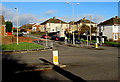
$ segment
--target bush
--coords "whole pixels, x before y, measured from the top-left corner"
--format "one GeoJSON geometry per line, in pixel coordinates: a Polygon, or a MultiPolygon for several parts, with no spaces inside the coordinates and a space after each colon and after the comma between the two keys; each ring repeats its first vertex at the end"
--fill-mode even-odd
{"type": "Polygon", "coordinates": [[[45,35],[47,33],[43,32],[31,32],[31,34],[38,35],[45,35]]]}
{"type": "Polygon", "coordinates": [[[118,42],[111,42],[105,41],[105,44],[110,46],[114,46],[119,47],[120,45],[120,43],[118,42]]]}
{"type": "Polygon", "coordinates": [[[113,42],[113,39],[109,39],[108,41],[113,42]]]}

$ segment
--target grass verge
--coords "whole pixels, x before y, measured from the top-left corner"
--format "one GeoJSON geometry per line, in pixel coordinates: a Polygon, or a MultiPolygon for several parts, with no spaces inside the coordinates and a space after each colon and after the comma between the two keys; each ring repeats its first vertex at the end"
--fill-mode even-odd
{"type": "Polygon", "coordinates": [[[32,49],[36,49],[45,48],[43,46],[33,43],[24,42],[20,42],[18,45],[15,43],[11,44],[7,44],[1,45],[0,49],[1,48],[3,50],[21,50],[32,49]]]}
{"type": "Polygon", "coordinates": [[[106,40],[104,44],[111,46],[120,46],[120,43],[118,42],[108,42],[106,40]]]}

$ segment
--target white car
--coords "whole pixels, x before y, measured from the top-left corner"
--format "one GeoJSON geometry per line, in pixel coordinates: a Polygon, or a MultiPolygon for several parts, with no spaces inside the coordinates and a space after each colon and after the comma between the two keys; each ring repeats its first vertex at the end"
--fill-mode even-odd
{"type": "Polygon", "coordinates": [[[29,32],[21,32],[24,34],[29,34],[29,32]]]}

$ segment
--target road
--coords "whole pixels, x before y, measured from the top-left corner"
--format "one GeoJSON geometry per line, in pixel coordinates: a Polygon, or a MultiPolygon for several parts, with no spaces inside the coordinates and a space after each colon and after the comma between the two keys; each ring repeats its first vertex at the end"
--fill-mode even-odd
{"type": "MultiPolygon", "coordinates": [[[[66,69],[65,67],[64,69],[72,73],[85,79],[86,80],[117,80],[118,78],[118,48],[116,47],[104,47],[103,46],[104,50],[98,50],[85,48],[69,47],[71,46],[62,45],[58,44],[55,42],[58,45],[54,45],[55,48],[58,49],[59,53],[59,63],[67,65],[66,69]]],[[[34,65],[39,68],[39,64],[43,62],[38,59],[42,57],[50,61],[52,61],[52,54],[53,50],[43,50],[41,51],[32,51],[26,52],[26,51],[19,53],[10,53],[14,58],[18,59],[20,63],[27,63],[29,65],[34,65]]],[[[68,79],[56,72],[52,70],[50,71],[45,71],[41,74],[44,76],[48,77],[52,79],[53,78],[61,80],[68,80],[68,79]]]]}
{"type": "MultiPolygon", "coordinates": [[[[54,43],[54,48],[59,50],[59,63],[67,65],[66,69],[65,67],[64,69],[76,75],[85,79],[86,80],[117,80],[118,78],[118,47],[101,47],[105,49],[103,50],[89,49],[84,47],[84,48],[71,47],[69,46],[63,45],[58,42],[53,41],[54,43]]],[[[52,61],[53,52],[52,48],[51,50],[47,50],[33,51],[25,51],[17,53],[8,53],[8,55],[12,55],[14,58],[19,60],[19,63],[25,63],[29,66],[34,66],[38,68],[40,68],[40,64],[43,63],[43,62],[38,59],[42,57],[50,61],[52,61]]],[[[42,72],[42,76],[44,77],[48,77],[50,79],[57,79],[65,81],[63,80],[68,80],[68,79],[53,70],[49,70],[51,71],[46,71],[42,72]]],[[[33,36],[29,36],[36,39],[38,39],[38,37],[33,36]]],[[[44,44],[42,43],[44,46],[45,44],[44,42],[44,44]]],[[[39,43],[40,45],[41,43],[41,42],[39,43]]]]}

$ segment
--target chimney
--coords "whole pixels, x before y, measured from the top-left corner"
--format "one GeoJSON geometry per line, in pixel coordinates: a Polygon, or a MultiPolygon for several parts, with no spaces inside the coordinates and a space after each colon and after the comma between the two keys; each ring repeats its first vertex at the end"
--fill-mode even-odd
{"type": "Polygon", "coordinates": [[[116,16],[114,17],[117,19],[120,17],[116,16]]]}
{"type": "Polygon", "coordinates": [[[85,18],[84,16],[83,20],[87,19],[85,18]]]}
{"type": "Polygon", "coordinates": [[[54,19],[56,19],[55,15],[53,18],[54,19]]]}

